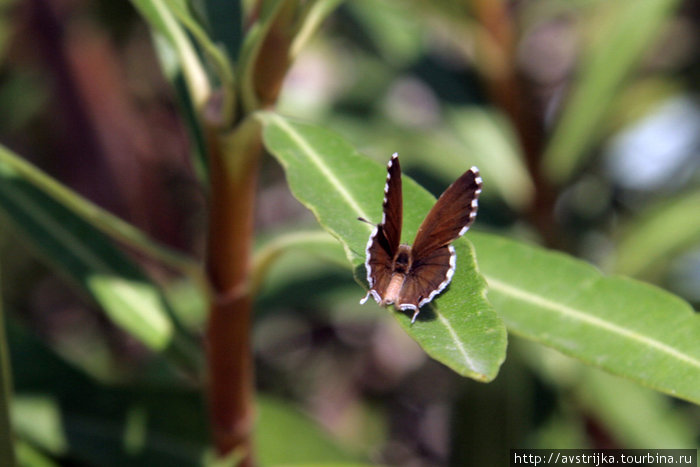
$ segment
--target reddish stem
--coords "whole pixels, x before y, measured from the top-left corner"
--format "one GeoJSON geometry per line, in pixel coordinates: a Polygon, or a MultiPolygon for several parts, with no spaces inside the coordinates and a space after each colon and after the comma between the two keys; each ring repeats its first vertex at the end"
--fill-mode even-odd
{"type": "Polygon", "coordinates": [[[208,272],[215,296],[212,300],[207,330],[210,418],[215,446],[219,454],[224,455],[241,448],[245,458],[241,465],[252,465],[252,442],[254,374],[252,361],[251,330],[252,300],[247,289],[251,259],[255,197],[259,159],[262,151],[259,126],[253,121],[241,124],[232,135],[222,135],[211,129],[208,136],[211,180],[211,197],[207,262],[208,272]]]}
{"type": "Polygon", "coordinates": [[[543,176],[540,165],[545,139],[542,110],[532,95],[531,88],[516,67],[515,47],[516,35],[511,17],[506,2],[489,0],[470,0],[470,4],[479,22],[489,36],[481,39],[481,50],[483,55],[482,60],[485,70],[485,78],[487,89],[493,102],[509,116],[517,133],[525,157],[525,161],[535,187],[534,199],[527,214],[547,245],[551,247],[561,247],[561,237],[556,223],[553,218],[556,191],[547,178],[543,176]]]}

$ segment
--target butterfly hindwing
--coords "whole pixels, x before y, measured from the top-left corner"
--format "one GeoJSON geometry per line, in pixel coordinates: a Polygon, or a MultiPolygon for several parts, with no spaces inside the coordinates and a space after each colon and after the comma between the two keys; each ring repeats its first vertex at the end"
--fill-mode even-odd
{"type": "Polygon", "coordinates": [[[414,260],[411,268],[403,284],[398,302],[401,309],[411,309],[416,311],[422,306],[429,302],[449,284],[454,273],[456,262],[456,254],[453,245],[448,245],[430,251],[428,255],[414,260]]]}
{"type": "Polygon", "coordinates": [[[378,225],[368,241],[367,250],[367,256],[365,264],[367,272],[367,280],[370,287],[368,294],[361,303],[364,303],[371,293],[376,302],[380,304],[392,277],[393,256],[389,248],[383,227],[378,225]]]}

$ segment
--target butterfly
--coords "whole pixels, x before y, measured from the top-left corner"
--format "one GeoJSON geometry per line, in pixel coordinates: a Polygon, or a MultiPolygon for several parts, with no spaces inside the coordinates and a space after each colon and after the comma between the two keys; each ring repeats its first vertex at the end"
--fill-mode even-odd
{"type": "Polygon", "coordinates": [[[445,190],[419,227],[413,245],[401,244],[402,216],[403,209],[401,171],[398,154],[394,153],[388,164],[381,222],[373,229],[366,246],[366,258],[365,265],[370,289],[360,303],[364,304],[371,295],[382,307],[391,304],[403,311],[413,310],[411,324],[415,322],[422,306],[428,303],[445,289],[452,279],[456,265],[456,252],[451,243],[466,232],[475,219],[478,207],[478,198],[482,189],[482,180],[476,167],[469,169],[445,190]]]}

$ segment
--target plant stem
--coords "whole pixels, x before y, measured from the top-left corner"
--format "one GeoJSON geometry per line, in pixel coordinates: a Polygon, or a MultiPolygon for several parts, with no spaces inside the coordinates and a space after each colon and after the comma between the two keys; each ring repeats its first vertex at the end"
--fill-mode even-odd
{"type": "Polygon", "coordinates": [[[249,32],[250,39],[245,42],[238,65],[240,77],[238,81],[239,123],[231,132],[219,133],[218,129],[229,124],[227,110],[216,112],[216,106],[203,111],[209,126],[205,131],[210,161],[210,211],[207,271],[214,294],[207,329],[210,416],[214,441],[219,455],[226,455],[235,450],[245,456],[240,465],[253,465],[252,439],[254,380],[251,343],[252,287],[255,278],[251,277],[254,211],[259,161],[262,153],[262,139],[261,122],[254,112],[274,105],[292,59],[289,48],[294,41],[296,31],[304,30],[304,37],[296,43],[299,47],[318,25],[322,16],[329,13],[339,1],[329,0],[301,15],[301,24],[297,13],[302,1],[292,0],[278,3],[264,18],[257,18],[258,9],[254,7],[259,28],[257,34],[249,32]],[[303,24],[308,19],[312,24],[303,24]]]}
{"type": "Polygon", "coordinates": [[[484,32],[478,39],[479,48],[482,53],[481,61],[487,88],[493,102],[509,116],[518,136],[525,158],[525,162],[535,187],[534,199],[527,214],[548,247],[562,248],[562,238],[558,225],[553,218],[556,195],[555,189],[540,168],[545,138],[543,123],[543,113],[531,92],[531,88],[520,73],[516,65],[515,48],[516,34],[506,1],[480,0],[469,0],[470,5],[484,32]]]}
{"type": "Polygon", "coordinates": [[[213,290],[207,334],[210,418],[215,446],[220,455],[228,454],[235,449],[243,452],[245,457],[241,465],[252,465],[253,377],[251,333],[252,300],[248,288],[253,238],[253,225],[258,166],[262,151],[260,126],[254,118],[248,118],[231,133],[220,133],[211,127],[207,132],[210,162],[211,195],[207,260],[207,271],[213,290]]]}

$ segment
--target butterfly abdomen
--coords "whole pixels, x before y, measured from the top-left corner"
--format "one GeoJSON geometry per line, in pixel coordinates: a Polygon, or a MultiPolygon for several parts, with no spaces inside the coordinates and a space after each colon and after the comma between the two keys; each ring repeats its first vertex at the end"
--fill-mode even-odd
{"type": "Polygon", "coordinates": [[[405,275],[400,273],[393,274],[388,286],[387,286],[382,302],[384,306],[398,302],[400,293],[404,283],[405,279],[405,275]]]}

